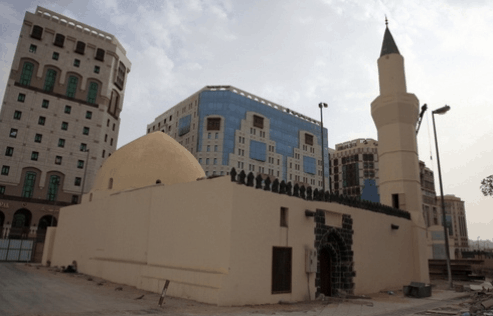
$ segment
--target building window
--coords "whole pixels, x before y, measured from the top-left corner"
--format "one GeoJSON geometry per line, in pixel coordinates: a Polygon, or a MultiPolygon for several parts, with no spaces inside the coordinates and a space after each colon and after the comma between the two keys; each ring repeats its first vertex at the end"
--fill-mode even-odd
{"type": "Polygon", "coordinates": [[[72,199],[71,203],[73,204],[77,204],[79,199],[78,195],[72,195],[72,199]]]}
{"type": "Polygon", "coordinates": [[[217,165],[217,158],[214,158],[214,165],[217,165]]]}
{"type": "Polygon", "coordinates": [[[218,133],[215,133],[215,139],[218,139],[218,133]]]}
{"type": "Polygon", "coordinates": [[[62,130],[68,130],[68,123],[66,122],[62,122],[61,127],[62,130]]]}
{"type": "Polygon", "coordinates": [[[98,84],[94,82],[91,82],[89,86],[89,89],[87,97],[87,102],[91,104],[95,104],[96,103],[96,99],[98,92],[98,84]]]}
{"type": "Polygon", "coordinates": [[[280,226],[283,227],[288,227],[288,209],[283,207],[281,207],[280,212],[280,226]]]}
{"type": "Polygon", "coordinates": [[[12,147],[7,147],[6,149],[5,156],[10,156],[10,158],[13,154],[14,148],[12,147]]]}
{"type": "Polygon", "coordinates": [[[77,164],[77,168],[82,169],[84,168],[84,161],[82,160],[78,160],[77,164]]]}
{"type": "Polygon", "coordinates": [[[49,100],[43,100],[42,103],[42,108],[48,108],[49,106],[49,100]]]}
{"type": "Polygon", "coordinates": [[[59,53],[57,52],[53,52],[52,57],[53,60],[59,60],[59,53]]]}
{"type": "MultiPolygon", "coordinates": [[[[117,74],[117,76],[115,84],[122,90],[124,86],[125,77],[126,73],[126,68],[122,62],[120,62],[117,74]]],[[[170,116],[170,120],[171,122],[171,118],[170,116]]]]}
{"type": "Polygon", "coordinates": [[[75,52],[83,55],[85,50],[85,43],[80,41],[78,41],[76,45],[76,47],[75,52]]]}
{"type": "Polygon", "coordinates": [[[105,150],[103,150],[102,153],[102,158],[105,158],[105,150]]]}
{"type": "Polygon", "coordinates": [[[48,69],[47,71],[45,80],[44,85],[44,91],[51,92],[53,91],[55,85],[57,73],[56,71],[52,69],[48,69]]]}
{"type": "Polygon", "coordinates": [[[0,195],[5,194],[5,186],[0,186],[0,195]]]}
{"type": "Polygon", "coordinates": [[[20,111],[15,111],[14,114],[13,119],[18,120],[20,120],[22,115],[22,112],[20,111]]]}
{"type": "Polygon", "coordinates": [[[56,201],[58,190],[58,189],[60,182],[60,177],[55,175],[51,175],[50,177],[47,198],[50,201],[56,201]]]}
{"type": "Polygon", "coordinates": [[[23,66],[23,67],[20,79],[20,84],[24,86],[29,86],[31,81],[32,75],[34,68],[34,64],[33,64],[29,62],[25,62],[23,66]]]}
{"type": "Polygon", "coordinates": [[[207,121],[207,130],[210,131],[216,130],[220,130],[220,125],[221,119],[219,118],[208,118],[207,121]]]}
{"type": "Polygon", "coordinates": [[[116,125],[114,122],[112,126],[112,131],[115,131],[115,127],[116,125]]]}
{"type": "Polygon", "coordinates": [[[113,143],[113,138],[111,138],[110,140],[110,144],[112,147],[113,143]]]}
{"type": "Polygon", "coordinates": [[[74,76],[70,76],[68,82],[66,94],[66,96],[70,98],[74,98],[76,93],[78,82],[78,78],[74,76]]]}
{"type": "Polygon", "coordinates": [[[272,266],[272,294],[291,293],[291,289],[292,259],[292,248],[288,247],[273,247],[272,266]]]}
{"type": "Polygon", "coordinates": [[[218,145],[215,145],[214,147],[214,151],[217,152],[218,150],[218,145]]]}
{"type": "Polygon", "coordinates": [[[253,115],[253,125],[254,127],[263,128],[264,124],[264,118],[256,115],[253,115]]]}
{"type": "Polygon", "coordinates": [[[9,174],[10,166],[3,165],[1,171],[1,175],[7,175],[9,174]]]}
{"type": "Polygon", "coordinates": [[[209,165],[209,158],[206,158],[206,165],[209,165]]]}
{"type": "Polygon", "coordinates": [[[87,127],[83,127],[83,135],[89,135],[89,130],[91,130],[87,127]]]}
{"type": "Polygon", "coordinates": [[[61,139],[61,137],[58,141],[58,147],[64,148],[65,144],[65,139],[61,139]]]}
{"type": "Polygon", "coordinates": [[[40,134],[35,134],[35,138],[34,141],[38,143],[41,143],[42,139],[42,135],[40,134]]]}
{"type": "Polygon", "coordinates": [[[65,36],[61,34],[56,34],[55,38],[54,45],[59,47],[63,47],[64,45],[65,36]]]}
{"type": "Polygon", "coordinates": [[[36,53],[37,47],[36,45],[31,44],[29,50],[29,52],[34,53],[36,53]]]}
{"type": "Polygon", "coordinates": [[[31,37],[36,39],[41,40],[43,31],[43,28],[37,25],[34,25],[32,30],[31,37]]]}
{"type": "Polygon", "coordinates": [[[22,197],[28,198],[32,198],[35,184],[36,178],[36,173],[34,172],[26,172],[22,194],[22,197]]]}
{"type": "Polygon", "coordinates": [[[80,146],[80,151],[85,152],[86,152],[87,148],[87,144],[83,143],[81,143],[80,146]]]}
{"type": "Polygon", "coordinates": [[[67,105],[66,105],[64,109],[64,113],[66,114],[70,114],[71,112],[71,106],[67,105]]]}
{"type": "Polygon", "coordinates": [[[313,146],[313,135],[310,135],[305,133],[305,144],[312,146],[313,146]]]}
{"type": "Polygon", "coordinates": [[[80,60],[78,59],[74,59],[73,66],[75,67],[79,67],[80,65],[80,60]]]}
{"type": "Polygon", "coordinates": [[[191,121],[191,115],[187,115],[179,119],[178,126],[178,135],[181,136],[186,134],[190,131],[191,121]]]}
{"type": "Polygon", "coordinates": [[[16,138],[18,131],[17,129],[11,128],[10,132],[9,137],[14,138],[16,138]]]}
{"type": "Polygon", "coordinates": [[[90,111],[86,111],[86,115],[85,118],[87,119],[91,119],[92,117],[92,112],[90,111]]]}
{"type": "Polygon", "coordinates": [[[100,67],[99,66],[95,66],[94,69],[94,73],[99,74],[100,72],[100,67]]]}
{"type": "Polygon", "coordinates": [[[392,207],[398,209],[399,209],[399,194],[392,194],[392,207]]]}
{"type": "Polygon", "coordinates": [[[82,180],[80,177],[75,177],[74,185],[77,187],[80,187],[80,182],[81,184],[82,180]]]}
{"type": "Polygon", "coordinates": [[[39,152],[33,151],[31,155],[31,160],[36,161],[37,161],[39,156],[39,152]]]}
{"type": "Polygon", "coordinates": [[[25,94],[21,93],[19,93],[17,101],[20,102],[24,102],[25,100],[25,94]]]}
{"type": "Polygon", "coordinates": [[[98,48],[96,52],[96,54],[95,59],[100,61],[104,61],[105,51],[105,50],[98,48]]]}
{"type": "Polygon", "coordinates": [[[210,145],[207,145],[207,152],[210,152],[210,145]]]}

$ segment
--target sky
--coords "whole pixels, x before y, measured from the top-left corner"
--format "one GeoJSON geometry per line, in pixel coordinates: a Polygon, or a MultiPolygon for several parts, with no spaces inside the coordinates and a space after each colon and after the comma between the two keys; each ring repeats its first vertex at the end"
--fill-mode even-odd
{"type": "Polygon", "coordinates": [[[145,134],[147,125],[166,110],[207,85],[231,85],[315,119],[320,120],[319,102],[325,102],[329,106],[324,111],[324,126],[328,128],[329,146],[358,138],[377,138],[377,132],[370,113],[370,104],[379,94],[377,63],[385,29],[385,14],[389,22],[389,28],[404,59],[408,92],[417,95],[421,105],[427,103],[429,110],[425,115],[418,135],[419,157],[435,172],[436,192],[440,193],[431,111],[449,104],[451,110],[443,116],[435,116],[439,144],[444,194],[453,194],[464,200],[470,239],[493,239],[493,197],[484,197],[479,189],[481,180],[493,173],[493,87],[493,8],[489,1],[357,0],[236,0],[189,0],[131,1],[107,0],[72,1],[0,1],[0,93],[3,97],[25,11],[34,12],[37,5],[44,7],[114,35],[122,43],[132,64],[127,80],[118,145],[120,147],[145,134]]]}

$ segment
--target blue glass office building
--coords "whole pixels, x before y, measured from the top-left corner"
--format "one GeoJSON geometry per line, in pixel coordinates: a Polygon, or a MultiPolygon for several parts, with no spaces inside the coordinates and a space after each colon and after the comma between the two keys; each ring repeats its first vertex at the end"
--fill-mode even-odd
{"type": "MultiPolygon", "coordinates": [[[[320,123],[303,115],[231,86],[208,86],[158,116],[154,122],[148,125],[148,133],[159,130],[168,134],[189,150],[199,161],[208,175],[227,174],[232,167],[249,172],[257,173],[288,182],[303,184],[317,188],[322,188],[322,144],[320,123]]],[[[327,145],[327,131],[324,127],[324,155],[326,187],[328,189],[329,163],[327,145]]]]}

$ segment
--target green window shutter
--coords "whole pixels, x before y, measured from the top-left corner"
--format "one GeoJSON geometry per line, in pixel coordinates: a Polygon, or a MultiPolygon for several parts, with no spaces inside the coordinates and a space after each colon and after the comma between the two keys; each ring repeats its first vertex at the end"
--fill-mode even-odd
{"type": "Polygon", "coordinates": [[[68,82],[66,95],[68,96],[66,97],[74,98],[76,93],[78,82],[78,78],[73,76],[70,76],[68,82]]]}
{"type": "Polygon", "coordinates": [[[45,80],[44,87],[44,91],[48,91],[49,92],[53,91],[54,86],[56,81],[57,72],[55,70],[49,69],[48,69],[45,80]]]}
{"type": "Polygon", "coordinates": [[[34,66],[32,63],[26,62],[23,67],[20,80],[20,84],[25,86],[29,86],[31,81],[32,74],[33,72],[34,66]]]}
{"type": "Polygon", "coordinates": [[[98,84],[94,82],[91,82],[89,86],[89,89],[87,98],[87,102],[93,104],[95,104],[98,91],[98,84]]]}

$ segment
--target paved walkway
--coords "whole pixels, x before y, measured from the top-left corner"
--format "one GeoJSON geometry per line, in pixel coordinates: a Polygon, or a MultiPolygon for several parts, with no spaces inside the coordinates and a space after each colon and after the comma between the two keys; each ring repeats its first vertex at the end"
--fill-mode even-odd
{"type": "Polygon", "coordinates": [[[0,262],[0,315],[5,316],[57,316],[147,315],[227,315],[242,316],[253,315],[257,316],[270,315],[311,316],[355,316],[360,315],[383,316],[399,316],[414,315],[419,312],[440,307],[452,305],[461,302],[454,299],[467,293],[457,293],[450,291],[436,291],[432,298],[420,299],[405,298],[400,295],[391,296],[384,294],[373,295],[371,300],[353,300],[349,302],[335,303],[322,302],[318,301],[284,305],[268,305],[237,307],[219,307],[182,299],[167,297],[163,308],[158,307],[159,294],[147,292],[130,287],[105,281],[80,274],[72,274],[56,273],[43,267],[31,266],[19,263],[10,263],[0,262]],[[367,306],[368,302],[374,306],[367,306]]]}

